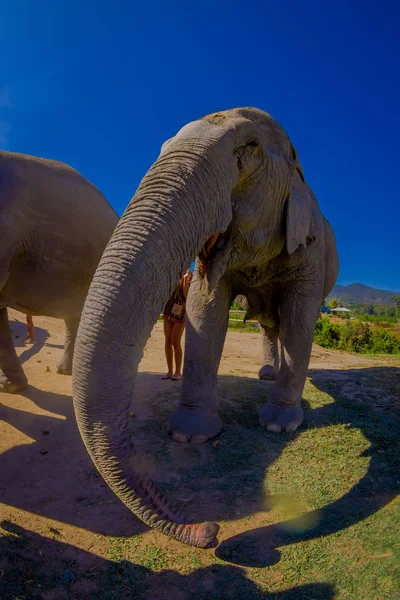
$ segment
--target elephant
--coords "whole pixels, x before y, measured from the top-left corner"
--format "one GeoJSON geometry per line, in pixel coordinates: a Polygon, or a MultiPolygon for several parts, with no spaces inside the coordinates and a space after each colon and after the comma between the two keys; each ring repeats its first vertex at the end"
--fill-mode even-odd
{"type": "Polygon", "coordinates": [[[260,414],[261,425],[273,431],[293,431],[304,419],[300,403],[312,346],[313,334],[321,303],[335,283],[338,271],[338,259],[333,231],[321,213],[316,198],[306,182],[296,151],[284,129],[268,114],[256,108],[235,108],[206,116],[185,126],[162,146],[160,154],[143,179],[116,228],[98,266],[87,296],[78,332],[73,367],[73,402],[80,434],[97,469],[117,496],[146,524],[186,544],[205,548],[217,545],[218,525],[212,522],[191,523],[176,513],[135,460],[128,419],[137,371],[144,347],[159,314],[180,278],[195,257],[196,267],[187,301],[187,325],[185,359],[180,404],[170,421],[169,428],[173,439],[180,442],[203,442],[218,434],[221,428],[217,402],[217,374],[228,323],[229,311],[233,298],[240,294],[247,298],[250,314],[260,322],[264,330],[268,348],[266,365],[277,372],[274,388],[260,414]],[[280,367],[277,362],[278,337],[281,345],[280,367]]]}
{"type": "Polygon", "coordinates": [[[59,162],[11,152],[0,151],[0,391],[14,393],[23,390],[28,382],[15,351],[8,321],[7,307],[11,307],[29,316],[40,315],[64,319],[66,328],[64,353],[57,367],[57,371],[62,374],[71,374],[73,352],[80,317],[86,295],[97,265],[118,221],[118,216],[98,189],[72,168],[59,162]]]}

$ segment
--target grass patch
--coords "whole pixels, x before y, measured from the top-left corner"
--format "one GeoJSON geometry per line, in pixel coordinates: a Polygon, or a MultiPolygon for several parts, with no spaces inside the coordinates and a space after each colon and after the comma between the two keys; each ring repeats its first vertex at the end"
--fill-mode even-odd
{"type": "Polygon", "coordinates": [[[244,322],[238,319],[237,321],[235,320],[229,320],[228,329],[230,331],[237,331],[251,333],[260,333],[260,330],[258,324],[254,322],[248,322],[244,323],[244,322]]]}

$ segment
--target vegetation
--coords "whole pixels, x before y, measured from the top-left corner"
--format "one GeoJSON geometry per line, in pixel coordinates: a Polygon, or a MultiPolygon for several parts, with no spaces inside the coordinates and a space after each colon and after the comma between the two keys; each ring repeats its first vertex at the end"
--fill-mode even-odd
{"type": "Polygon", "coordinates": [[[400,294],[394,294],[391,299],[392,301],[395,305],[396,315],[399,316],[400,316],[400,294]]]}
{"type": "MultiPolygon", "coordinates": [[[[384,315],[384,307],[378,307],[382,310],[380,315],[366,313],[360,314],[355,314],[355,320],[349,320],[349,313],[333,317],[324,315],[317,320],[314,342],[326,348],[343,350],[352,352],[376,354],[400,354],[400,325],[396,327],[398,321],[397,317],[384,315]]],[[[253,333],[260,332],[257,322],[243,323],[243,313],[236,306],[232,306],[229,323],[229,330],[253,333]]],[[[331,299],[331,305],[335,303],[335,299],[331,299]]]]}
{"type": "Polygon", "coordinates": [[[250,321],[245,323],[241,320],[237,318],[229,319],[229,325],[228,327],[229,331],[238,331],[250,333],[259,333],[260,331],[259,327],[257,322],[250,321]]]}
{"type": "MultiPolygon", "coordinates": [[[[368,317],[377,317],[384,321],[390,319],[396,319],[397,318],[395,305],[378,305],[359,303],[346,303],[346,307],[350,309],[354,315],[360,315],[368,317]]],[[[398,315],[400,317],[400,311],[398,315]]]]}
{"type": "Polygon", "coordinates": [[[357,320],[365,322],[367,322],[379,324],[384,324],[388,325],[392,324],[396,324],[398,320],[396,317],[390,316],[384,316],[365,314],[356,314],[355,316],[357,320]]]}
{"type": "Polygon", "coordinates": [[[243,309],[237,301],[234,301],[231,307],[231,310],[234,311],[242,311],[243,309]]]}
{"type": "Polygon", "coordinates": [[[338,302],[336,298],[332,298],[329,303],[329,307],[332,309],[334,309],[338,307],[338,302]]]}
{"type": "Polygon", "coordinates": [[[326,348],[332,348],[354,352],[380,354],[396,354],[400,353],[400,332],[395,329],[389,331],[385,328],[377,327],[371,327],[370,324],[359,320],[354,321],[346,320],[341,324],[325,316],[321,316],[317,321],[314,339],[316,343],[326,348]]]}

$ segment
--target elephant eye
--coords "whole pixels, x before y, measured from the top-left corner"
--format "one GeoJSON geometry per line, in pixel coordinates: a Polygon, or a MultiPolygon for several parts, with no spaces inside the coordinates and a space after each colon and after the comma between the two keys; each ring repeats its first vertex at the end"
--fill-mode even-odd
{"type": "Polygon", "coordinates": [[[259,144],[258,140],[254,139],[253,139],[249,141],[248,141],[246,145],[248,147],[255,147],[259,146],[259,144]]]}

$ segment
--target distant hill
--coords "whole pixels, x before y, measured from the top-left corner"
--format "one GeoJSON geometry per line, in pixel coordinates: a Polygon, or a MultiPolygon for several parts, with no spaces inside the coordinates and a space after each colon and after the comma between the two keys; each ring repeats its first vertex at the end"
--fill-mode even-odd
{"type": "Polygon", "coordinates": [[[378,304],[391,304],[393,303],[391,299],[395,292],[376,289],[359,283],[355,283],[346,286],[336,285],[329,296],[329,298],[335,297],[342,303],[355,303],[378,304]]]}

